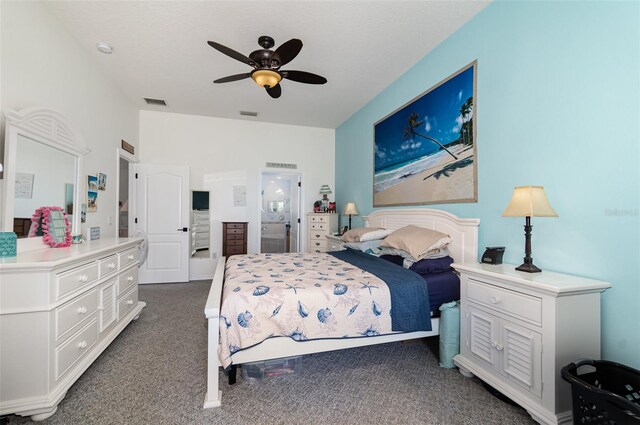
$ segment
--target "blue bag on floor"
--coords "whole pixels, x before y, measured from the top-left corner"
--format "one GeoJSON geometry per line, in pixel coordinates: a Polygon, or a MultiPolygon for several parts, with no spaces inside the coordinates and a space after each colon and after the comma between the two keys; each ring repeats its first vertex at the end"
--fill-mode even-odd
{"type": "Polygon", "coordinates": [[[439,324],[439,340],[440,366],[446,368],[455,368],[453,357],[459,353],[460,343],[459,337],[460,333],[460,313],[459,302],[455,301],[441,305],[439,309],[441,313],[439,324]]]}

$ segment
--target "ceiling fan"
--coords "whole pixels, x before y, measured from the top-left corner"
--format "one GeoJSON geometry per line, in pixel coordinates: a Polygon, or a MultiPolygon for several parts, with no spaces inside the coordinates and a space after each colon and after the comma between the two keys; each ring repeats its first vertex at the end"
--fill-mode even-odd
{"type": "Polygon", "coordinates": [[[258,43],[262,48],[251,53],[248,57],[232,49],[212,41],[207,41],[210,46],[228,56],[254,68],[251,72],[233,75],[215,80],[214,83],[224,83],[251,78],[260,86],[265,88],[268,94],[273,98],[279,98],[282,92],[280,84],[281,80],[285,79],[308,84],[324,84],[328,81],[323,77],[309,72],[293,70],[280,70],[280,68],[293,60],[299,53],[303,45],[302,41],[294,38],[281,45],[274,51],[270,50],[274,45],[274,38],[267,36],[258,37],[258,43]]]}

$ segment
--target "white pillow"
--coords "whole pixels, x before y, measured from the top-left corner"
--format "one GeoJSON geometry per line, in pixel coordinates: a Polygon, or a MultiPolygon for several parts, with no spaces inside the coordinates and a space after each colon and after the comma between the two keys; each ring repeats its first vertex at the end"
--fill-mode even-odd
{"type": "Polygon", "coordinates": [[[361,242],[350,242],[344,243],[344,247],[345,247],[360,251],[365,252],[370,249],[377,248],[380,244],[382,242],[381,238],[376,240],[361,242]]]}
{"type": "Polygon", "coordinates": [[[387,237],[392,232],[391,230],[383,229],[379,229],[374,231],[363,234],[360,238],[360,241],[363,242],[377,240],[381,240],[387,237]]]}

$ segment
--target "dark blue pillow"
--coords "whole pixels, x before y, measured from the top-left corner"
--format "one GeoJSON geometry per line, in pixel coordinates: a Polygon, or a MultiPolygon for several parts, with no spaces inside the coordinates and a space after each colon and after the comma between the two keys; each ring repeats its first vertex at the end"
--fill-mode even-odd
{"type": "Polygon", "coordinates": [[[447,271],[451,269],[451,265],[454,260],[449,256],[444,257],[436,259],[426,259],[420,260],[414,263],[409,269],[419,274],[423,274],[436,273],[447,271]]]}
{"type": "Polygon", "coordinates": [[[381,255],[380,258],[391,262],[402,267],[403,265],[404,258],[400,256],[396,255],[381,255]]]}

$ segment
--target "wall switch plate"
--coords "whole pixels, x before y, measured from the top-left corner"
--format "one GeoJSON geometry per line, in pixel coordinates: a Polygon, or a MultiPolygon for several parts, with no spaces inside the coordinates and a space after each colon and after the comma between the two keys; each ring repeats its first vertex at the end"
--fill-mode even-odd
{"type": "Polygon", "coordinates": [[[212,255],[212,259],[217,259],[218,257],[218,256],[217,252],[213,252],[212,255]]]}

